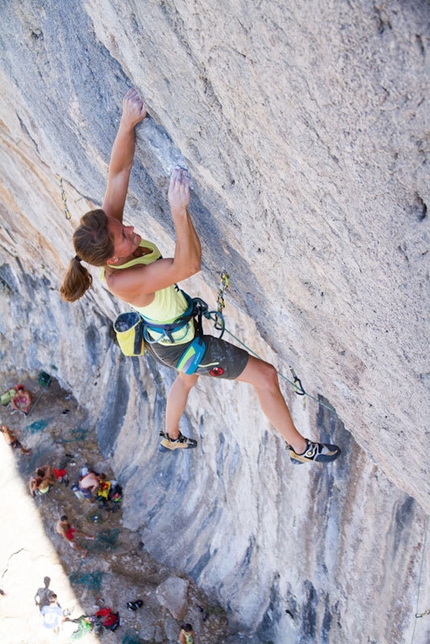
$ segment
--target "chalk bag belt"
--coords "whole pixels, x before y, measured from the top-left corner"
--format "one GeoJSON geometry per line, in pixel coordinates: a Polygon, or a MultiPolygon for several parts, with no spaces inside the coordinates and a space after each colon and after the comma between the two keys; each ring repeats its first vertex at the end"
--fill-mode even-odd
{"type": "MultiPolygon", "coordinates": [[[[182,292],[188,303],[188,307],[184,313],[170,323],[159,323],[153,322],[149,319],[142,316],[144,323],[143,336],[145,341],[151,344],[159,343],[163,338],[167,338],[172,345],[182,340],[188,332],[188,325],[191,319],[196,315],[195,310],[195,301],[190,298],[183,290],[182,292]],[[185,329],[182,337],[173,338],[173,333],[178,331],[181,329],[185,329]],[[161,336],[155,339],[148,335],[152,332],[159,334],[161,336]]],[[[197,320],[196,327],[198,332],[199,327],[201,328],[197,320]]]]}
{"type": "MultiPolygon", "coordinates": [[[[202,318],[204,316],[209,319],[214,320],[215,311],[209,311],[207,303],[200,298],[192,298],[182,290],[182,292],[189,306],[184,313],[171,323],[162,323],[158,324],[142,317],[143,321],[143,334],[144,340],[150,344],[154,344],[159,343],[161,339],[167,337],[172,344],[174,344],[185,338],[188,331],[190,319],[194,319],[195,327],[195,336],[193,340],[184,351],[176,365],[176,369],[189,375],[195,373],[206,352],[206,344],[203,338],[202,318]],[[185,330],[181,338],[173,338],[173,333],[178,331],[183,328],[185,330]],[[150,337],[151,332],[158,333],[161,337],[154,339],[150,337]]],[[[219,312],[216,319],[222,324],[217,328],[221,330],[220,338],[222,337],[225,327],[223,316],[219,312]]]]}

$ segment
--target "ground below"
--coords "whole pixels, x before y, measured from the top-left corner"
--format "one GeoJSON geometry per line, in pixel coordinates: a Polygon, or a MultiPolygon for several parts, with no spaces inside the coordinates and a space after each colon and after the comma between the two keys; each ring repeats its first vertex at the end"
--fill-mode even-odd
{"type": "MultiPolygon", "coordinates": [[[[126,644],[145,642],[176,642],[182,620],[192,622],[201,642],[218,643],[234,640],[225,613],[215,605],[188,579],[178,571],[172,571],[150,558],[138,533],[123,528],[121,505],[110,504],[107,509],[76,496],[70,487],[78,479],[81,466],[86,465],[98,472],[104,471],[110,480],[114,474],[98,448],[93,429],[89,426],[85,410],[81,409],[71,393],[62,389],[53,377],[50,385],[44,388],[36,381],[21,380],[33,395],[35,405],[28,416],[12,411],[10,406],[0,408],[0,423],[8,425],[25,447],[32,449],[28,456],[11,449],[4,440],[0,444],[1,461],[2,516],[6,518],[7,529],[1,531],[0,588],[6,593],[0,597],[0,640],[9,644],[44,644],[53,640],[53,635],[42,626],[42,618],[34,600],[37,590],[47,586],[57,594],[60,605],[73,618],[94,614],[98,606],[109,606],[120,613],[121,625],[114,633],[104,629],[100,636],[86,635],[85,641],[119,642],[126,644]],[[31,498],[28,488],[28,481],[37,468],[48,463],[55,468],[66,467],[69,483],[56,483],[47,495],[31,498]],[[88,551],[85,557],[71,548],[56,532],[56,521],[65,513],[72,524],[96,539],[79,541],[88,551]],[[174,615],[164,606],[172,599],[172,606],[180,600],[163,591],[166,581],[174,586],[179,580],[181,589],[185,587],[181,615],[174,615]],[[135,611],[127,610],[127,602],[142,598],[143,607],[135,611]]],[[[55,642],[68,642],[77,625],[65,623],[55,642]]],[[[14,374],[3,385],[4,390],[19,383],[14,374]]]]}

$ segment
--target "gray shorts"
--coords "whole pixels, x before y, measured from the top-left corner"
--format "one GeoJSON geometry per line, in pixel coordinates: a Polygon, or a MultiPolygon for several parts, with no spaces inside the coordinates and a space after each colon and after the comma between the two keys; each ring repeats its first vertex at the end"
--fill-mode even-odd
{"type": "MultiPolygon", "coordinates": [[[[246,367],[250,355],[244,350],[230,343],[216,337],[208,335],[202,335],[206,345],[206,350],[202,359],[196,372],[197,375],[208,376],[233,380],[240,376],[246,367]]],[[[183,354],[191,343],[184,343],[186,344],[166,346],[159,344],[153,344],[145,343],[145,350],[149,352],[157,361],[167,366],[175,368],[183,354]]]]}

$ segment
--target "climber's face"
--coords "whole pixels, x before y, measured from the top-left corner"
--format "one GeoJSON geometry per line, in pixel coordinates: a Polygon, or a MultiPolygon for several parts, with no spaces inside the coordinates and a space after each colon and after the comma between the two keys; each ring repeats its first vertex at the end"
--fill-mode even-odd
{"type": "Polygon", "coordinates": [[[124,260],[132,255],[134,251],[138,248],[141,240],[141,236],[134,232],[134,226],[126,226],[116,219],[109,216],[107,227],[114,245],[114,256],[106,262],[109,264],[114,264],[124,260]]]}

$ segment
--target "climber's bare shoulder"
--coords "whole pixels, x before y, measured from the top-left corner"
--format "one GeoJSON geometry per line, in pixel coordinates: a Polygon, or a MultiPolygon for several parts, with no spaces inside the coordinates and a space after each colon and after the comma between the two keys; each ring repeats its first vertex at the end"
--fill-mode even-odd
{"type": "Polygon", "coordinates": [[[128,268],[123,271],[116,270],[106,267],[105,272],[106,285],[111,293],[123,301],[135,306],[142,307],[148,306],[154,300],[155,292],[149,282],[145,277],[145,266],[140,265],[128,268]]]}

